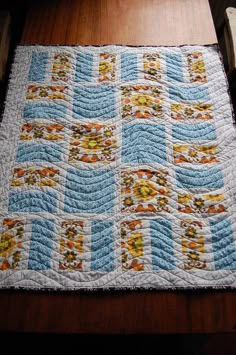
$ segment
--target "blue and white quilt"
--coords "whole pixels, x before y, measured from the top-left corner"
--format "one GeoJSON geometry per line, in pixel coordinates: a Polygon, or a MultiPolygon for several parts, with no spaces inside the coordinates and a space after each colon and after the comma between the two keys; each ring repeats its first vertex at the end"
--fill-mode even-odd
{"type": "Polygon", "coordinates": [[[217,46],[146,47],[110,46],[18,46],[14,60],[0,133],[0,177],[0,288],[82,290],[140,288],[146,289],[209,288],[236,287],[236,135],[226,79],[217,46]]]}

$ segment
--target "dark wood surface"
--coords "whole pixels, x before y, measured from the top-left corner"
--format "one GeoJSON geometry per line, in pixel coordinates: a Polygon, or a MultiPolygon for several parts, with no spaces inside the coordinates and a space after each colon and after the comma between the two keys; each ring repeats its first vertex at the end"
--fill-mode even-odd
{"type": "MultiPolygon", "coordinates": [[[[80,333],[123,333],[191,333],[236,332],[236,294],[232,291],[173,291],[156,291],[147,292],[133,291],[110,293],[95,293],[87,294],[77,292],[73,294],[40,293],[9,291],[0,293],[0,331],[80,333]]],[[[151,45],[205,44],[216,43],[216,37],[207,0],[89,0],[71,1],[60,0],[33,2],[27,16],[21,42],[23,44],[104,44],[111,43],[118,44],[151,45]]]]}
{"type": "Polygon", "coordinates": [[[80,333],[97,333],[101,334],[114,333],[122,334],[143,333],[211,333],[236,332],[236,301],[235,292],[224,291],[200,292],[191,292],[187,291],[177,292],[173,291],[167,292],[130,292],[121,293],[83,294],[78,292],[74,294],[57,294],[22,292],[5,292],[0,294],[0,331],[41,332],[80,333]]]}

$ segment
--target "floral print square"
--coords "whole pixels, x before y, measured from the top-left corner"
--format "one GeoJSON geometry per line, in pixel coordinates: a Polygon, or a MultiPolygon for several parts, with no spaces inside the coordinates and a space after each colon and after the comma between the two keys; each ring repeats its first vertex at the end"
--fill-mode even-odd
{"type": "Polygon", "coordinates": [[[203,58],[203,54],[200,52],[194,52],[187,55],[188,68],[190,80],[192,82],[207,82],[206,74],[205,65],[203,58]]]}
{"type": "Polygon", "coordinates": [[[180,221],[181,233],[181,245],[183,257],[184,267],[185,270],[198,269],[206,269],[207,267],[206,259],[205,242],[205,236],[203,230],[204,225],[202,221],[197,221],[189,219],[180,221]]]}
{"type": "Polygon", "coordinates": [[[13,175],[11,183],[11,187],[15,188],[16,187],[20,187],[25,186],[23,187],[33,188],[34,186],[41,187],[53,187],[58,186],[60,179],[60,169],[50,166],[32,166],[30,167],[16,167],[13,171],[13,175]]]}
{"type": "Polygon", "coordinates": [[[0,233],[0,270],[2,271],[12,269],[19,269],[22,256],[22,246],[24,234],[24,226],[25,222],[22,220],[8,218],[3,220],[0,233]]]}
{"type": "Polygon", "coordinates": [[[67,82],[69,78],[70,69],[71,65],[70,61],[71,59],[71,55],[68,53],[55,53],[54,58],[54,60],[52,70],[52,78],[51,76],[52,81],[62,81],[67,82]]]}
{"type": "Polygon", "coordinates": [[[169,174],[168,171],[163,169],[157,170],[139,169],[141,170],[121,170],[121,196],[122,212],[170,212],[169,206],[170,190],[169,174]]]}
{"type": "Polygon", "coordinates": [[[160,55],[157,53],[147,53],[143,55],[144,76],[144,79],[153,81],[157,81],[161,79],[160,66],[160,55]]]}
{"type": "Polygon", "coordinates": [[[121,227],[121,246],[122,270],[129,270],[131,269],[135,271],[140,271],[144,270],[144,244],[143,240],[144,236],[143,229],[143,224],[141,220],[134,220],[122,222],[121,227]]]}
{"type": "Polygon", "coordinates": [[[156,86],[140,85],[133,85],[131,86],[121,86],[121,96],[122,114],[122,118],[126,119],[127,118],[136,118],[147,119],[153,117],[163,117],[163,108],[162,87],[157,85],[156,86]]]}
{"type": "Polygon", "coordinates": [[[60,244],[60,252],[59,269],[65,271],[81,271],[83,267],[83,253],[84,231],[84,222],[79,220],[66,220],[61,223],[60,244]]]}
{"type": "Polygon", "coordinates": [[[116,56],[115,54],[103,53],[101,55],[100,53],[99,68],[99,82],[110,82],[115,81],[116,75],[116,56]]]}
{"type": "Polygon", "coordinates": [[[64,133],[65,129],[64,125],[57,123],[53,123],[33,122],[26,122],[22,125],[21,129],[20,140],[27,141],[39,140],[54,141],[60,141],[64,139],[65,138],[65,134],[64,133]]]}
{"type": "Polygon", "coordinates": [[[72,134],[70,142],[69,161],[73,163],[78,162],[82,162],[91,164],[99,162],[103,162],[107,163],[115,161],[115,156],[117,144],[115,133],[115,125],[109,125],[90,123],[92,124],[78,124],[71,126],[72,134]]]}
{"type": "Polygon", "coordinates": [[[66,86],[62,86],[54,85],[56,86],[50,85],[31,85],[27,87],[26,99],[31,100],[43,100],[54,99],[52,100],[59,99],[65,100],[67,99],[68,91],[68,87],[66,86]]]}
{"type": "Polygon", "coordinates": [[[179,164],[184,163],[207,164],[212,163],[216,163],[220,161],[218,155],[219,155],[219,151],[217,145],[190,145],[174,144],[173,149],[174,163],[179,164]]]}
{"type": "Polygon", "coordinates": [[[176,104],[171,104],[171,118],[177,120],[193,119],[202,120],[208,120],[213,118],[212,109],[212,105],[207,103],[202,104],[198,104],[192,105],[194,104],[190,104],[174,103],[176,104]]]}
{"type": "Polygon", "coordinates": [[[219,193],[197,194],[194,195],[190,193],[179,193],[178,196],[178,211],[182,213],[188,213],[215,214],[220,213],[227,212],[225,197],[223,193],[219,193]]]}

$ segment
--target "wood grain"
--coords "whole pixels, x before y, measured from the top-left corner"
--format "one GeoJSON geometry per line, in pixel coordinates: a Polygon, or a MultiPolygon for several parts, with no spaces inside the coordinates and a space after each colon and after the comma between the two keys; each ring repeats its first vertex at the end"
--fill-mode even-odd
{"type": "Polygon", "coordinates": [[[43,332],[71,333],[128,334],[138,333],[153,334],[174,333],[178,334],[185,333],[211,333],[236,332],[236,302],[235,292],[224,291],[206,292],[177,292],[173,291],[167,292],[134,292],[128,291],[123,293],[83,294],[78,293],[74,294],[40,294],[29,292],[5,292],[0,294],[0,331],[43,332]]]}
{"type": "MultiPolygon", "coordinates": [[[[97,333],[101,334],[114,333],[124,334],[133,333],[191,333],[236,332],[236,293],[229,291],[187,291],[183,292],[169,291],[136,292],[97,293],[87,294],[78,292],[71,294],[20,292],[9,291],[0,293],[0,331],[79,333],[97,333]]],[[[60,0],[56,1],[34,1],[29,9],[21,41],[22,44],[107,44],[156,45],[207,44],[216,42],[216,38],[210,11],[207,0],[86,0],[74,1],[60,0]]]]}
{"type": "Polygon", "coordinates": [[[217,42],[209,5],[207,0],[88,0],[52,0],[50,1],[34,1],[28,12],[24,30],[21,41],[22,44],[92,44],[96,45],[105,44],[152,45],[208,44],[217,42]]]}

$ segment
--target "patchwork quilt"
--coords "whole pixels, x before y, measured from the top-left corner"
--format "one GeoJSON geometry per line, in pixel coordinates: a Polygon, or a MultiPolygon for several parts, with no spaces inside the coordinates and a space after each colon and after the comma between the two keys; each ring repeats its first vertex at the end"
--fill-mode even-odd
{"type": "Polygon", "coordinates": [[[49,289],[74,290],[119,289],[215,288],[236,287],[236,210],[235,205],[236,183],[236,136],[227,84],[217,46],[144,47],[112,46],[18,46],[15,55],[0,133],[0,288],[49,289]]]}

